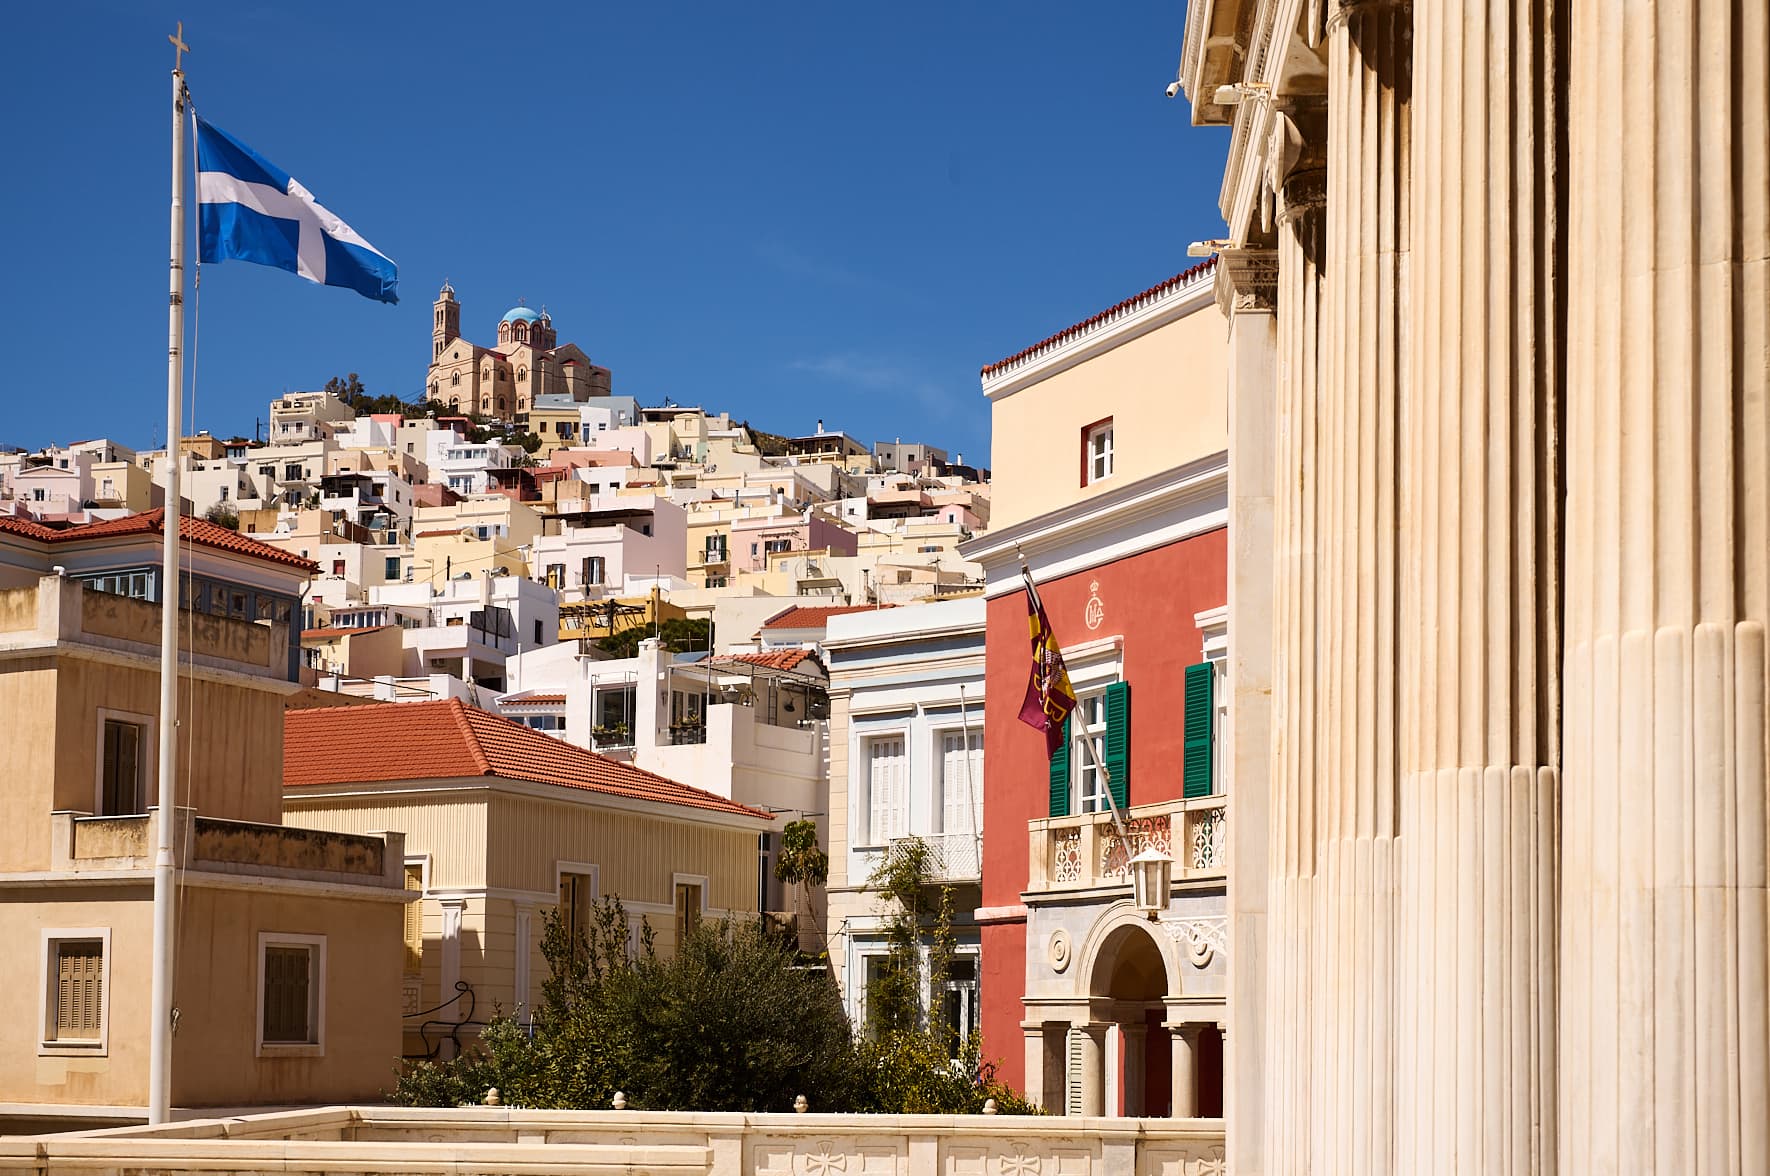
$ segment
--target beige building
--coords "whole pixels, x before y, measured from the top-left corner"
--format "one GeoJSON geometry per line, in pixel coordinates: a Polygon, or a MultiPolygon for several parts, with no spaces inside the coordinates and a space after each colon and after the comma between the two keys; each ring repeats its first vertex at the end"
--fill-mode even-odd
{"type": "Polygon", "coordinates": [[[1232,793],[1228,1167],[1237,1173],[1712,1173],[1770,1171],[1770,983],[1765,866],[1770,677],[1770,358],[1770,40],[1764,4],[1711,0],[1506,0],[1485,4],[1190,2],[1179,74],[1196,122],[1231,128],[1220,205],[1228,225],[1218,282],[1229,333],[1231,706],[1237,788],[1232,793]]]}
{"type": "MultiPolygon", "coordinates": [[[[308,564],[231,532],[186,518],[189,557],[178,769],[176,941],[170,1097],[174,1107],[233,1107],[376,1098],[400,1049],[398,997],[378,990],[398,983],[403,854],[399,833],[339,836],[281,825],[282,713],[301,698],[290,656],[289,624],[308,564]]],[[[4,981],[14,1012],[0,1029],[0,1115],[62,1120],[143,1118],[147,1103],[153,851],[162,814],[150,806],[157,793],[159,531],[135,517],[56,533],[0,519],[0,703],[9,731],[0,774],[0,941],[9,945],[4,981]]]]}
{"type": "Polygon", "coordinates": [[[499,1007],[509,1011],[532,1009],[546,970],[540,947],[545,908],[560,908],[581,929],[599,897],[618,896],[629,915],[635,941],[645,920],[667,954],[685,929],[704,919],[756,914],[759,837],[774,826],[770,814],[615,761],[454,701],[289,712],[285,745],[286,804],[306,822],[344,834],[389,826],[405,829],[407,883],[424,894],[408,919],[404,993],[407,1055],[448,1056],[499,1007]]]}
{"type": "Polygon", "coordinates": [[[520,305],[509,310],[500,321],[496,348],[478,346],[461,337],[460,306],[452,287],[445,283],[433,307],[433,356],[426,379],[426,397],[451,411],[525,424],[535,396],[564,394],[579,402],[611,393],[610,370],[593,364],[576,344],[560,345],[549,314],[520,305]]]}

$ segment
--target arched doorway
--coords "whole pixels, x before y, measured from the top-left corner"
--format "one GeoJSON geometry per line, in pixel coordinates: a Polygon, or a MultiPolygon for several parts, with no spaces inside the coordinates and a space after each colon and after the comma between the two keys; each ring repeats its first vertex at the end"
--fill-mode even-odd
{"type": "Polygon", "coordinates": [[[1222,1115],[1223,1063],[1220,1004],[1194,1005],[1197,997],[1180,991],[1176,944],[1163,928],[1136,916],[1112,920],[1099,940],[1088,977],[1092,1024],[1081,1034],[1083,1101],[1109,1115],[1164,1117],[1218,1117],[1222,1115]],[[1087,1091],[1091,1079],[1100,1085],[1087,1091]]]}

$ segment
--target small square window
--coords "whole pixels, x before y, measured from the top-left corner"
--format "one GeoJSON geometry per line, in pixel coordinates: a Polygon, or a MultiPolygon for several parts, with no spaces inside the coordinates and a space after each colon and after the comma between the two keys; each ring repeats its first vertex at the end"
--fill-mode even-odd
{"type": "Polygon", "coordinates": [[[1093,484],[1111,476],[1114,471],[1114,433],[1113,420],[1109,418],[1085,428],[1083,436],[1083,485],[1093,484]]]}
{"type": "Polygon", "coordinates": [[[265,933],[259,935],[259,1053],[290,1053],[315,1056],[323,1053],[324,1027],[325,945],[324,936],[265,933]]]}
{"type": "Polygon", "coordinates": [[[44,1017],[40,1053],[104,1052],[108,1009],[108,931],[103,929],[64,930],[45,931],[44,1017]]]}

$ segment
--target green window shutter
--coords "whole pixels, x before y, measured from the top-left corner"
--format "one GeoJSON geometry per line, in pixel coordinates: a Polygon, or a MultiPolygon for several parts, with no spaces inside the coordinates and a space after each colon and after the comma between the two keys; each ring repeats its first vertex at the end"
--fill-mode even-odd
{"type": "Polygon", "coordinates": [[[1106,721],[1104,764],[1110,777],[1110,792],[1115,803],[1122,810],[1128,807],[1128,784],[1131,768],[1131,700],[1129,683],[1121,681],[1109,684],[1104,697],[1106,721]]]}
{"type": "Polygon", "coordinates": [[[1049,761],[1049,800],[1048,815],[1052,817],[1068,816],[1070,809],[1070,721],[1066,718],[1064,723],[1062,744],[1049,761]]]}
{"type": "Polygon", "coordinates": [[[1185,673],[1185,699],[1183,793],[1186,798],[1202,797],[1211,794],[1213,770],[1214,667],[1209,661],[1187,666],[1185,673]]]}

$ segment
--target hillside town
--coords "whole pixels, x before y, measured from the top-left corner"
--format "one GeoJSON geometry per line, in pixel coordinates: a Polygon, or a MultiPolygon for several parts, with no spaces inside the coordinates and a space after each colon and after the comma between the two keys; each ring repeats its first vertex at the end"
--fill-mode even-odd
{"type": "MultiPolygon", "coordinates": [[[[328,168],[362,233],[247,143],[198,116],[173,31],[165,432],[133,436],[71,391],[16,406],[58,439],[0,450],[0,974],[23,1013],[0,1024],[0,1175],[1169,1176],[1770,1172],[1770,23],[1761,6],[1716,0],[1497,0],[1489,5],[1191,0],[1169,8],[1155,73],[1097,41],[1117,7],[1056,28],[1028,7],[948,6],[937,37],[845,10],[658,30],[648,12],[549,13],[562,30],[515,65],[476,42],[497,96],[383,36],[394,90],[448,99],[446,119],[376,96],[398,191],[355,149],[378,134],[216,93],[328,168]],[[223,286],[223,352],[262,385],[196,403],[198,291],[220,263],[313,296],[289,326],[260,285],[223,286]],[[386,342],[318,301],[397,307],[400,267],[363,235],[429,250],[397,395],[368,358],[386,342]],[[561,272],[576,291],[596,258],[606,336],[501,292],[561,272]],[[1110,170],[1116,155],[1157,153],[1147,107],[1166,111],[1186,159],[1142,188],[1110,170]],[[455,284],[432,277],[477,239],[513,273],[455,284]],[[700,53],[723,71],[666,100],[655,75],[700,53]],[[543,169],[524,206],[503,155],[543,169]],[[497,200],[484,225],[433,195],[497,200]],[[1131,224],[1132,264],[1091,267],[1131,224]],[[987,454],[948,400],[987,417],[987,454]],[[301,362],[333,377],[272,393],[301,362]]],[[[90,210],[95,174],[58,155],[58,197],[90,210]]],[[[403,35],[461,39],[443,20],[403,35]]]]}
{"type": "Polygon", "coordinates": [[[157,835],[153,651],[167,594],[158,553],[169,515],[178,519],[182,659],[178,807],[184,957],[239,956],[257,991],[220,1002],[206,970],[178,977],[179,1045],[228,1064],[174,1069],[173,1102],[190,1106],[376,1099],[397,1057],[447,1059],[471,1048],[491,1009],[534,1009],[544,977],[543,913],[584,928],[598,900],[618,898],[636,945],[643,925],[669,950],[702,921],[762,918],[830,972],[856,1025],[889,955],[883,909],[868,880],[907,842],[927,846],[927,885],[955,888],[957,950],[933,993],[960,1040],[979,1034],[1043,1106],[1064,1106],[1064,1051],[1074,1023],[1094,1048],[1078,1070],[1073,1112],[1215,1117],[1223,1100],[1225,781],[1214,754],[1223,708],[1226,449],[1217,266],[1209,260],[982,369],[999,459],[994,470],[924,439],[862,440],[827,422],[771,434],[713,405],[642,404],[538,311],[518,304],[470,343],[455,290],[439,291],[424,402],[372,397],[352,380],[272,398],[259,437],[184,435],[173,452],[95,438],[0,456],[0,568],[9,713],[32,736],[4,768],[22,837],[7,842],[11,870],[33,875],[31,901],[0,908],[53,934],[42,1026],[22,1020],[4,1055],[49,1058],[13,1075],[0,1102],[64,1116],[141,1098],[140,990],[112,981],[145,969],[149,912],[143,870],[157,835]],[[1077,715],[1046,770],[1041,739],[1015,718],[1027,684],[1025,567],[1037,579],[1069,664],[1077,715]],[[1118,943],[1131,858],[1146,844],[1179,854],[1161,943],[1118,943]],[[783,831],[807,821],[831,863],[818,883],[781,879],[783,831]],[[1088,959],[1028,988],[1029,944],[1070,943],[1088,959]],[[985,765],[1050,779],[1035,791],[988,788],[985,765]],[[101,936],[87,896],[101,884],[116,893],[101,936]],[[169,513],[164,484],[177,461],[180,501],[169,513]]]}

